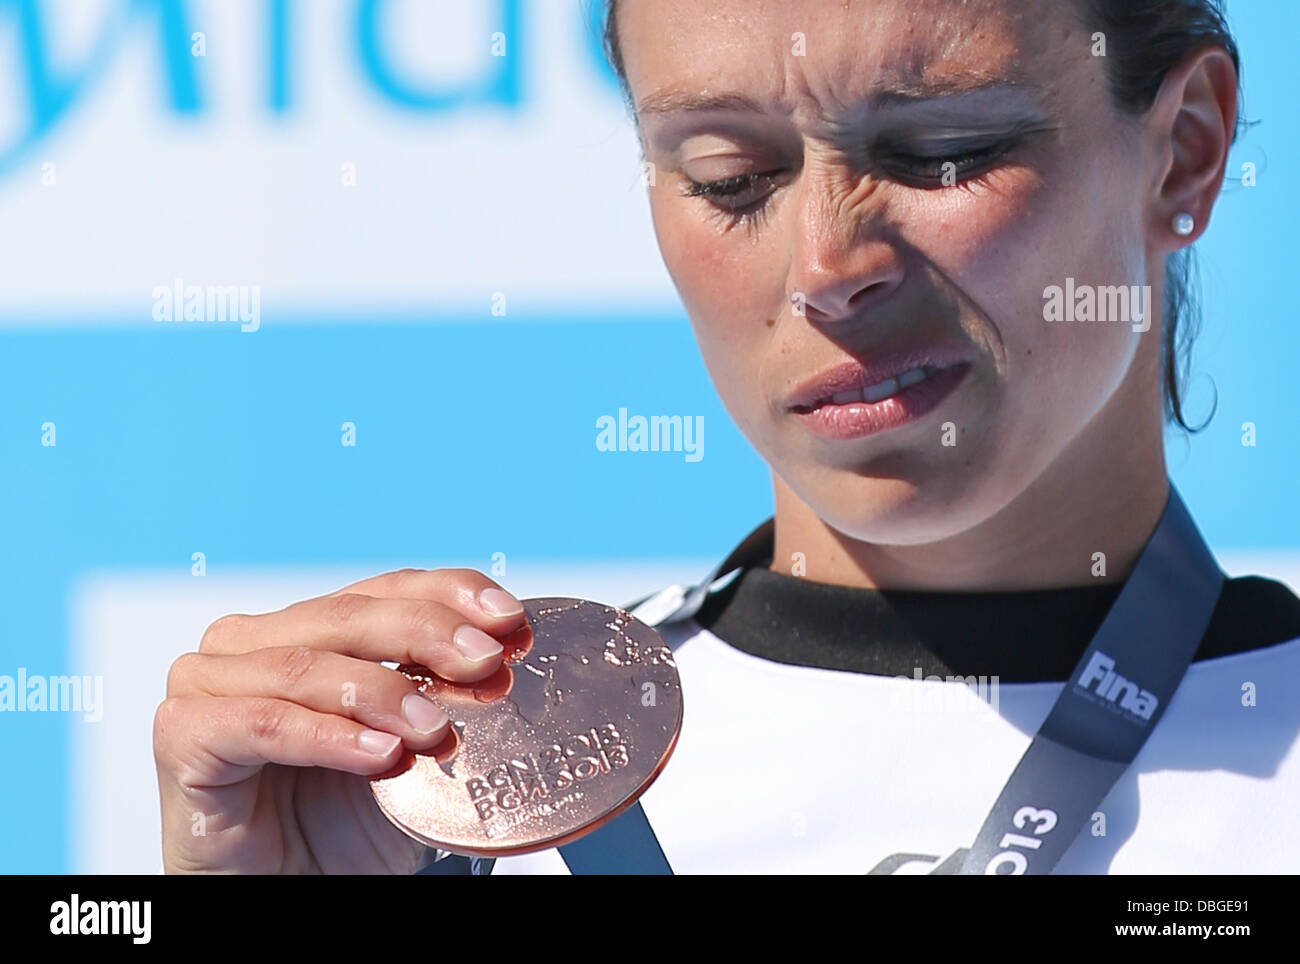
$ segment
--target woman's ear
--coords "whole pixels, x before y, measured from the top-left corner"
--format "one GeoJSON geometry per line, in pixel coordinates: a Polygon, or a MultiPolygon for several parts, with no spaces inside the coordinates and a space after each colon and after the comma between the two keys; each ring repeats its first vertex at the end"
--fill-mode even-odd
{"type": "Polygon", "coordinates": [[[1237,122],[1238,81],[1236,67],[1230,55],[1220,47],[1208,47],[1195,52],[1167,74],[1148,114],[1147,124],[1155,161],[1148,228],[1148,245],[1163,254],[1169,254],[1195,241],[1204,232],[1221,188],[1237,122]],[[1189,234],[1175,230],[1175,222],[1183,213],[1191,216],[1194,225],[1189,234]]]}

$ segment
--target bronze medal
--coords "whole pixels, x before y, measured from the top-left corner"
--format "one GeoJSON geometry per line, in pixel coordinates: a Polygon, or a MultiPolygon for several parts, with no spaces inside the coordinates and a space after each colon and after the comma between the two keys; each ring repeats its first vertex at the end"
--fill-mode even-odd
{"type": "Polygon", "coordinates": [[[632,805],[656,778],[675,746],[683,715],[680,682],[671,650],[653,629],[621,609],[574,598],[549,597],[523,600],[527,624],[500,640],[505,650],[499,671],[472,685],[447,681],[414,664],[398,667],[449,714],[452,729],[446,740],[427,755],[408,751],[393,769],[370,780],[380,810],[399,828],[425,845],[465,855],[506,856],[560,846],[593,831],[632,805]]]}

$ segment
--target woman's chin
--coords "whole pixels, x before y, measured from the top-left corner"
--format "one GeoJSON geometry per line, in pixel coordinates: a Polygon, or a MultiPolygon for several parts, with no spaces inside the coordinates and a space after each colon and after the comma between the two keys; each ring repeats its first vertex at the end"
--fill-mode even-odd
{"type": "Polygon", "coordinates": [[[855,477],[802,495],[811,509],[832,528],[856,540],[885,545],[918,545],[936,542],[958,534],[976,524],[986,515],[972,491],[948,475],[941,478],[925,479],[855,477]]]}

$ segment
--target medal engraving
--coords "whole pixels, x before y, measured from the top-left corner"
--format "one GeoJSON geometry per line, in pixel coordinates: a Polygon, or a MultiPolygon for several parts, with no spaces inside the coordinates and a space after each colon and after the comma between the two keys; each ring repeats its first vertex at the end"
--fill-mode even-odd
{"type": "Polygon", "coordinates": [[[523,600],[527,625],[500,640],[505,650],[501,668],[488,679],[468,684],[445,681],[416,664],[398,667],[450,715],[450,736],[426,755],[407,752],[393,769],[370,780],[380,810],[400,829],[427,845],[466,855],[497,856],[525,853],[561,845],[590,832],[631,806],[658,775],[675,745],[682,718],[681,688],[672,652],[654,630],[620,609],[580,599],[552,597],[523,600]]]}

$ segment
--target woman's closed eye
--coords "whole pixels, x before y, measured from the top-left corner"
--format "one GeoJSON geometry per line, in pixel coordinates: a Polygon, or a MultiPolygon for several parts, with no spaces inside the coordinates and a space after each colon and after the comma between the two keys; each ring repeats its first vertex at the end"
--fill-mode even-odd
{"type": "Polygon", "coordinates": [[[754,188],[768,188],[784,171],[776,171],[742,174],[712,181],[699,182],[687,177],[687,186],[683,194],[690,197],[703,196],[730,210],[735,210],[755,201],[753,194],[754,188]]]}
{"type": "MultiPolygon", "coordinates": [[[[876,151],[876,166],[889,178],[911,187],[932,188],[954,186],[988,172],[1014,148],[1017,143],[1014,139],[964,147],[946,153],[930,154],[907,151],[890,146],[876,151]]],[[[760,214],[766,201],[789,173],[788,168],[769,171],[741,174],[710,181],[697,181],[687,176],[683,196],[702,197],[710,201],[719,213],[729,217],[732,223],[742,223],[760,214]]]]}
{"type": "Polygon", "coordinates": [[[712,181],[699,182],[686,176],[686,185],[682,192],[685,197],[704,197],[711,203],[711,213],[722,218],[728,227],[744,225],[753,227],[763,216],[767,200],[775,190],[782,176],[789,173],[786,169],[774,171],[742,174],[712,181]]]}
{"type": "Polygon", "coordinates": [[[968,146],[935,155],[892,148],[885,148],[877,151],[877,162],[882,170],[894,180],[917,187],[943,187],[952,186],[987,172],[1006,156],[1016,144],[1016,140],[1003,140],[985,144],[968,146]]]}

